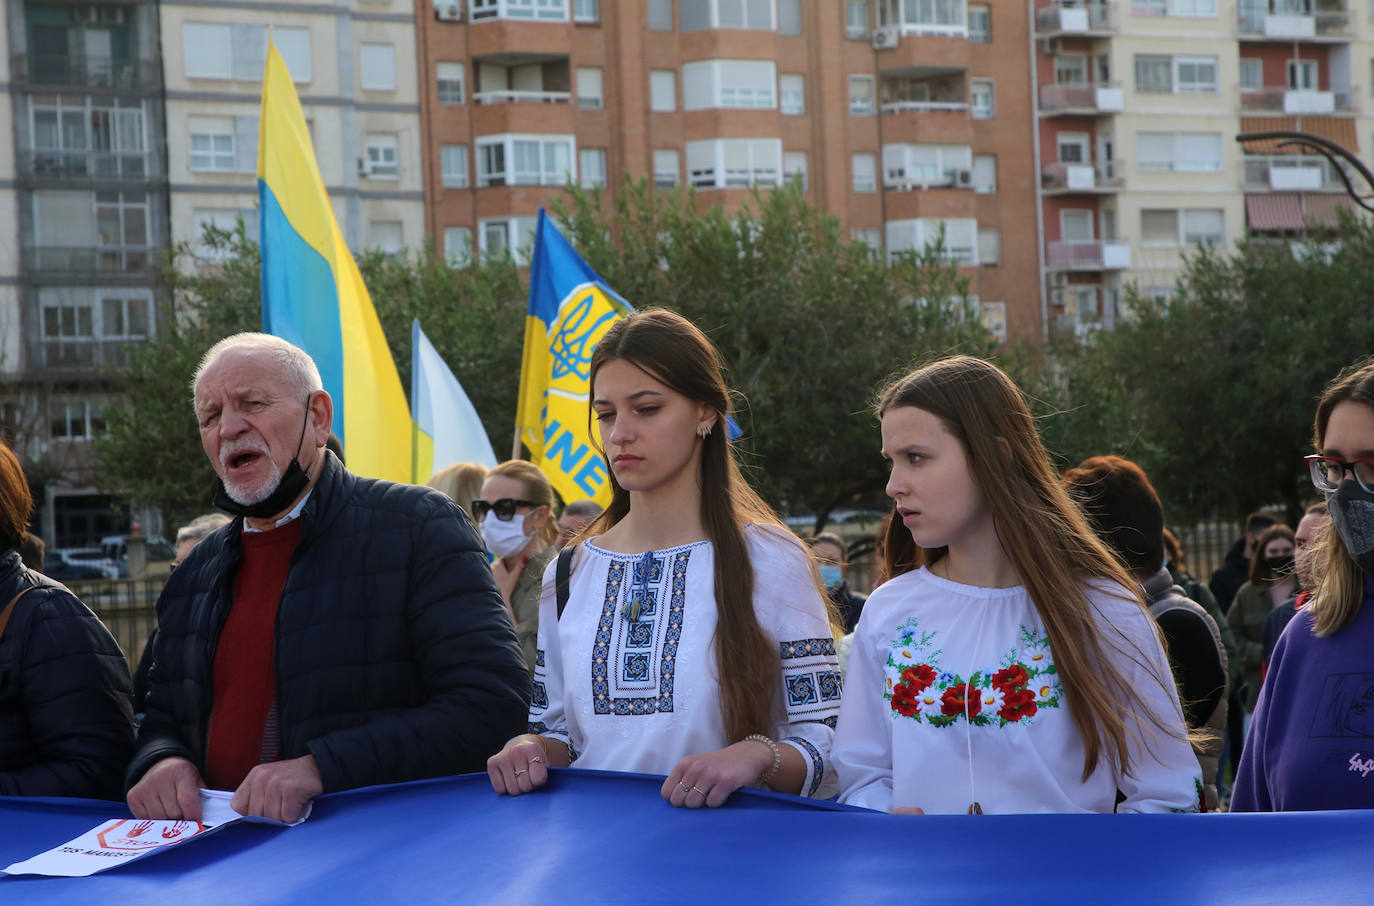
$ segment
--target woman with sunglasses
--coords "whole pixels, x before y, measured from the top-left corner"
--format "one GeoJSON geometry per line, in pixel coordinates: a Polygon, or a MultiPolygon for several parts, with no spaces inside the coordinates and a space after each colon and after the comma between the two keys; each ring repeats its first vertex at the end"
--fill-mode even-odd
{"type": "Polygon", "coordinates": [[[533,672],[535,665],[541,579],[545,569],[557,553],[558,526],[551,514],[554,503],[553,489],[547,478],[537,466],[525,460],[511,460],[500,464],[489,472],[481,487],[481,496],[471,501],[472,515],[479,525],[484,543],[496,559],[492,566],[493,575],[514,621],[516,634],[529,670],[533,672]]]}
{"type": "Polygon", "coordinates": [[[1290,622],[1276,644],[1253,717],[1233,790],[1232,811],[1275,811],[1374,808],[1374,687],[1374,497],[1374,358],[1345,371],[1325,390],[1316,410],[1314,440],[1317,453],[1306,458],[1312,482],[1325,496],[1332,520],[1317,541],[1316,559],[1326,558],[1309,601],[1290,622]]]}
{"type": "Polygon", "coordinates": [[[529,734],[514,738],[487,765],[495,791],[517,796],[545,785],[549,765],[668,775],[659,792],[676,807],[719,807],[735,790],[750,784],[795,794],[826,796],[836,788],[828,755],[841,693],[830,615],[813,559],[741,477],[726,436],[730,402],[718,353],[701,331],[679,315],[655,309],[630,315],[609,328],[590,359],[591,407],[614,491],[610,507],[585,529],[572,557],[565,608],[559,616],[556,568],[545,572],[529,734]]]}

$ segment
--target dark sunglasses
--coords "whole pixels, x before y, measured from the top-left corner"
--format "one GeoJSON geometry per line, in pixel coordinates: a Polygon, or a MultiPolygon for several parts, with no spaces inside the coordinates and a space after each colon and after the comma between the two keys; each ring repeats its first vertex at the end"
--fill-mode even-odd
{"type": "Polygon", "coordinates": [[[504,498],[491,502],[478,498],[471,502],[472,512],[475,520],[479,522],[483,520],[488,512],[494,512],[498,520],[505,522],[511,521],[520,507],[537,507],[543,505],[534,501],[512,498],[504,498]]]}

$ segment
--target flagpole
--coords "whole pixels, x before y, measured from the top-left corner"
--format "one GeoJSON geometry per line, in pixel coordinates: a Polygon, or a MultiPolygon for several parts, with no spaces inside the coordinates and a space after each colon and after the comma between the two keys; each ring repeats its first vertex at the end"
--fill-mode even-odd
{"type": "Polygon", "coordinates": [[[515,427],[511,457],[511,459],[521,459],[521,430],[519,424],[515,427]]]}

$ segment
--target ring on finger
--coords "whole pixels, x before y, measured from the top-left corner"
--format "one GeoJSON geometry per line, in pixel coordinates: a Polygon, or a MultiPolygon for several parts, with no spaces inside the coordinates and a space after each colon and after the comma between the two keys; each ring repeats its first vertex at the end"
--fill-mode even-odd
{"type": "Polygon", "coordinates": [[[538,763],[544,764],[544,759],[540,756],[535,756],[529,759],[529,764],[538,763]]]}
{"type": "Polygon", "coordinates": [[[526,769],[516,769],[513,775],[518,776],[522,774],[527,773],[526,769]]]}
{"type": "Polygon", "coordinates": [[[689,785],[684,782],[680,782],[680,786],[684,792],[689,792],[695,788],[689,785]]]}
{"type": "Polygon", "coordinates": [[[704,797],[707,797],[707,792],[695,786],[691,786],[691,790],[696,792],[700,794],[704,797]]]}

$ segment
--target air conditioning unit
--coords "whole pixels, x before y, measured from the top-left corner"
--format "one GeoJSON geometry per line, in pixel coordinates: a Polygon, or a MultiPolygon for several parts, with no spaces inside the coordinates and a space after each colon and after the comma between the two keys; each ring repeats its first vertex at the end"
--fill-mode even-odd
{"type": "Polygon", "coordinates": [[[889,49],[894,48],[899,44],[901,35],[899,27],[894,26],[880,28],[875,30],[872,37],[872,46],[876,49],[889,49]]]}
{"type": "Polygon", "coordinates": [[[971,187],[972,183],[973,174],[972,170],[966,169],[961,169],[956,171],[955,176],[955,184],[960,187],[971,187]]]}
{"type": "Polygon", "coordinates": [[[1061,39],[1056,37],[1045,39],[1044,44],[1044,52],[1049,55],[1059,54],[1061,47],[1061,39]]]}
{"type": "Polygon", "coordinates": [[[461,3],[451,2],[436,4],[435,9],[436,19],[440,21],[453,22],[461,22],[463,17],[462,8],[461,3]]]}

